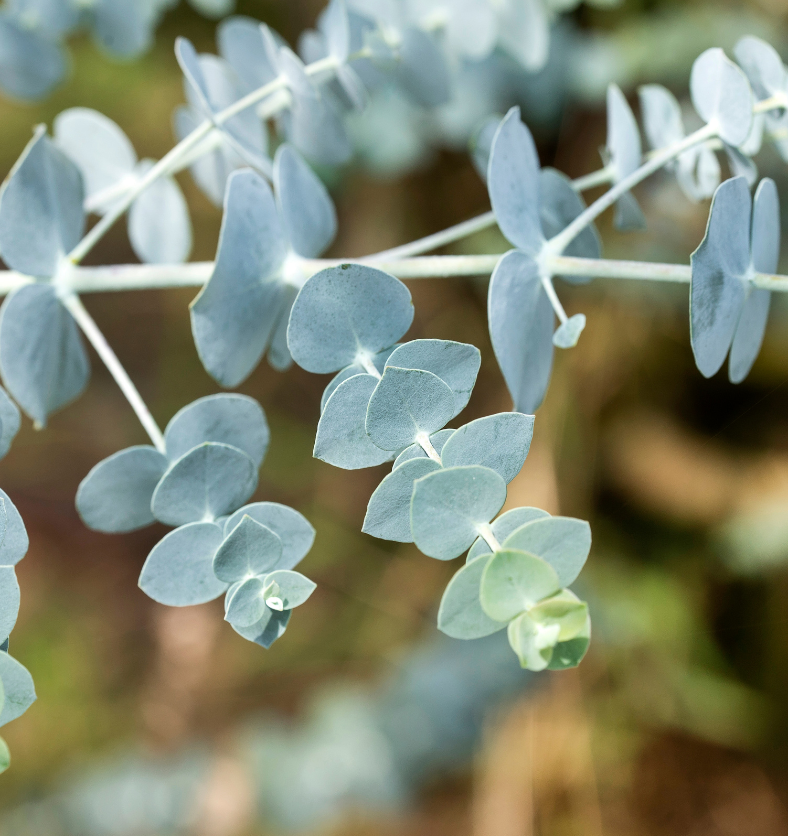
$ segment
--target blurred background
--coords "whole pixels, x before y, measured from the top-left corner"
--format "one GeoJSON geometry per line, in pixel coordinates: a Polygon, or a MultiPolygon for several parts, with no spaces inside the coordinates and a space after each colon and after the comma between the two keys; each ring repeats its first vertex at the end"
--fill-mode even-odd
{"type": "MultiPolygon", "coordinates": [[[[601,280],[587,287],[558,288],[569,314],[584,311],[589,323],[577,350],[560,353],[525,468],[510,486],[508,506],[531,505],[590,520],[595,541],[579,592],[590,601],[594,631],[591,650],[578,671],[524,675],[501,634],[478,642],[452,642],[436,632],[435,617],[442,590],[457,567],[426,558],[413,546],[378,541],[359,533],[367,501],[386,469],[342,472],[310,457],[324,379],[295,368],[281,375],[263,363],[241,389],[264,405],[273,434],[256,497],[298,507],[317,528],[316,546],[301,565],[319,588],[270,651],[248,643],[223,622],[222,602],[182,610],[162,608],[136,588],[139,569],[164,527],[113,537],[86,530],[74,510],[75,489],[90,468],[109,453],[146,440],[130,409],[97,358],[88,392],[37,433],[27,421],[0,469],[0,483],[17,505],[30,531],[31,551],[18,568],[23,601],[12,652],[32,672],[40,699],[4,731],[14,762],[0,780],[0,833],[40,836],[259,836],[284,833],[440,836],[731,836],[788,834],[788,305],[775,298],[763,352],[746,383],[732,387],[725,374],[705,381],[695,368],[689,344],[687,288],[601,280]]],[[[638,83],[663,82],[684,99],[691,62],[707,46],[731,47],[742,34],[759,34],[788,56],[787,0],[626,0],[613,8],[582,6],[557,20],[545,69],[519,75],[487,112],[521,103],[543,160],[574,177],[598,169],[605,137],[604,90],[615,80],[635,102],[638,83]]],[[[464,149],[467,136],[449,111],[435,116],[382,104],[359,117],[352,128],[359,156],[346,170],[324,172],[337,205],[341,232],[328,256],[360,256],[428,234],[490,208],[485,188],[464,149]]],[[[151,52],[132,64],[113,63],[86,38],[72,41],[70,77],[43,105],[0,101],[0,169],[8,171],[36,125],[78,104],[103,111],[125,129],[141,156],[161,157],[172,145],[171,112],[184,98],[172,47],[178,34],[213,52],[214,24],[184,5],[166,13],[151,52]]],[[[216,390],[193,349],[187,308],[192,290],[90,295],[87,304],[162,425],[184,404],[216,390]]],[[[483,359],[478,385],[461,423],[511,406],[489,342],[482,280],[411,281],[417,316],[409,336],[455,339],[477,344],[483,359]]],[[[600,225],[606,257],[685,262],[704,234],[709,204],[690,204],[669,175],[659,175],[636,192],[650,224],[646,233],[617,234],[606,215],[600,225]]],[[[294,43],[323,7],[313,0],[239,0],[237,10],[265,21],[294,43]]],[[[213,259],[221,216],[185,174],[179,176],[193,214],[196,261],[213,259]]],[[[122,222],[91,255],[90,264],[135,262],[122,222]]],[[[452,252],[502,252],[507,246],[498,233],[477,234],[452,252]]],[[[767,147],[757,163],[788,194],[785,164],[767,147]]]]}

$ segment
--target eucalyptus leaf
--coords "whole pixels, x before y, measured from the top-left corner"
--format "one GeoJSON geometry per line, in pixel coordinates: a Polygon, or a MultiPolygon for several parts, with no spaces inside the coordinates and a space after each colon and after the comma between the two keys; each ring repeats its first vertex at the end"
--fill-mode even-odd
{"type": "Polygon", "coordinates": [[[443,560],[451,559],[460,555],[470,547],[479,533],[479,526],[488,524],[504,504],[506,497],[506,482],[494,471],[481,465],[442,469],[421,478],[415,483],[411,507],[411,528],[414,540],[419,549],[429,556],[443,560]]]}
{"type": "Polygon", "coordinates": [[[170,420],[165,431],[165,440],[168,458],[174,461],[204,442],[217,442],[231,445],[243,451],[259,469],[265,456],[270,440],[270,432],[264,411],[257,401],[246,395],[224,393],[200,398],[182,409],[170,420]]]}
{"type": "Polygon", "coordinates": [[[315,537],[315,529],[304,516],[292,508],[275,502],[259,502],[244,506],[227,519],[225,526],[225,537],[232,532],[245,515],[276,533],[282,542],[282,556],[274,569],[292,569],[299,563],[312,547],[315,537]]]}
{"type": "Polygon", "coordinates": [[[316,588],[316,584],[300,573],[288,570],[276,570],[267,575],[266,584],[276,584],[279,590],[278,595],[286,612],[306,602],[316,588]]]}
{"type": "Polygon", "coordinates": [[[455,414],[455,398],[452,389],[438,377],[430,372],[416,369],[403,369],[388,364],[370,399],[366,417],[366,431],[373,443],[381,449],[399,452],[423,436],[427,437],[442,428],[455,414]]]}
{"type": "Polygon", "coordinates": [[[7,454],[16,435],[20,427],[21,420],[19,410],[2,387],[0,387],[0,458],[2,458],[7,454]]]}
{"type": "Polygon", "coordinates": [[[241,627],[232,625],[237,633],[247,639],[267,649],[279,638],[284,634],[291,615],[291,610],[286,610],[279,612],[266,607],[266,611],[260,620],[250,627],[241,627]]]}
{"type": "Polygon", "coordinates": [[[692,277],[690,292],[690,319],[692,348],[698,368],[705,377],[711,377],[719,370],[731,345],[746,295],[745,282],[750,264],[750,233],[751,199],[745,178],[739,177],[724,181],[715,193],[705,237],[691,257],[692,277]]]}
{"type": "Polygon", "coordinates": [[[690,91],[693,104],[700,117],[707,123],[713,123],[723,141],[735,147],[741,145],[749,135],[753,119],[753,95],[746,74],[727,57],[721,48],[713,48],[705,51],[694,61],[690,79],[690,91]]]}
{"type": "Polygon", "coordinates": [[[154,515],[159,521],[176,526],[192,522],[212,520],[236,510],[248,499],[257,486],[257,470],[254,462],[242,451],[230,445],[213,442],[206,442],[193,449],[172,464],[160,481],[153,495],[151,506],[154,515]]]}
{"type": "Polygon", "coordinates": [[[399,62],[396,72],[397,80],[410,98],[417,104],[428,108],[437,107],[447,103],[451,97],[450,79],[445,60],[437,44],[431,35],[419,28],[409,27],[403,32],[399,50],[399,62]]]}
{"type": "Polygon", "coordinates": [[[509,623],[507,632],[510,645],[517,655],[520,661],[521,667],[534,671],[539,671],[547,669],[551,660],[559,629],[558,625],[542,625],[534,621],[527,612],[522,614],[509,623]]]}
{"type": "Polygon", "coordinates": [[[588,523],[577,519],[564,517],[549,517],[531,521],[523,525],[507,536],[503,542],[503,548],[527,552],[536,556],[547,562],[557,574],[561,587],[567,587],[575,581],[586,562],[591,546],[591,532],[588,523]]]}
{"type": "Polygon", "coordinates": [[[415,481],[423,476],[440,469],[441,465],[429,458],[414,458],[396,466],[383,480],[370,497],[362,529],[363,532],[382,539],[404,542],[413,542],[410,517],[411,501],[415,481]]]}
{"type": "Polygon", "coordinates": [[[0,490],[0,566],[14,566],[25,556],[29,547],[29,540],[23,520],[16,507],[9,497],[4,491],[0,490]]]}
{"type": "MultiPolygon", "coordinates": [[[[759,185],[753,202],[751,240],[751,266],[754,271],[773,275],[777,270],[779,258],[781,231],[779,199],[774,181],[766,177],[759,185]]],[[[745,379],[760,351],[768,317],[771,295],[770,291],[750,286],[735,331],[729,359],[729,377],[732,383],[738,383],[745,379]]]]}
{"type": "Polygon", "coordinates": [[[414,312],[410,293],[403,283],[385,272],[360,264],[345,264],[320,271],[307,280],[297,296],[291,313],[287,336],[289,349],[296,363],[306,370],[315,373],[331,373],[357,362],[360,356],[372,356],[394,345],[410,327],[414,312]]]}
{"type": "Polygon", "coordinates": [[[190,306],[192,330],[199,355],[206,369],[217,381],[226,386],[236,386],[248,376],[258,363],[269,344],[283,304],[284,290],[279,274],[287,254],[287,242],[271,189],[263,178],[248,169],[231,174],[228,185],[218,251],[212,276],[190,306]]]}
{"type": "MultiPolygon", "coordinates": [[[[192,247],[192,229],[188,206],[177,181],[171,177],[160,177],[148,186],[134,201],[129,211],[128,226],[129,239],[136,254],[142,262],[154,264],[179,264],[188,260],[192,247]]],[[[153,161],[144,159],[138,168],[138,175],[141,179],[153,166],[153,161]]]]}
{"type": "Polygon", "coordinates": [[[65,77],[68,65],[66,52],[62,44],[41,33],[23,26],[6,15],[0,17],[0,88],[8,95],[21,100],[39,100],[47,96],[65,77]]]}
{"type": "Polygon", "coordinates": [[[218,579],[231,583],[241,581],[251,576],[260,576],[270,571],[279,565],[283,554],[283,542],[276,533],[250,516],[244,515],[240,522],[232,529],[215,554],[213,561],[213,571],[218,579]]]}
{"type": "Polygon", "coordinates": [[[784,92],[788,84],[788,74],[779,53],[769,44],[760,38],[750,35],[741,38],[736,44],[733,51],[737,62],[744,71],[757,97],[762,100],[784,92]]]}
{"type": "Polygon", "coordinates": [[[453,576],[442,597],[438,614],[438,629],[450,637],[458,639],[472,639],[481,638],[504,629],[507,624],[491,619],[482,609],[480,598],[481,579],[490,557],[482,556],[466,564],[453,576]]]}
{"type": "Polygon", "coordinates": [[[528,454],[533,434],[534,416],[513,412],[508,412],[484,417],[469,423],[454,432],[444,446],[441,455],[443,466],[448,467],[471,465],[480,465],[493,469],[509,484],[520,471],[528,454]]]}
{"type": "Polygon", "coordinates": [[[8,636],[11,632],[16,623],[20,605],[20,590],[14,566],[0,566],[0,632],[4,636],[8,636]]]}
{"type": "Polygon", "coordinates": [[[337,227],[336,214],[333,203],[323,183],[295,150],[286,143],[278,148],[274,161],[274,180],[277,198],[283,223],[292,246],[297,254],[306,258],[316,258],[324,252],[335,238],[337,227]]]}
{"type": "Polygon", "coordinates": [[[539,160],[531,134],[521,120],[519,107],[512,107],[502,121],[493,140],[488,171],[488,188],[493,209],[499,226],[508,240],[527,254],[536,255],[544,244],[539,207],[539,160]]]}
{"type": "Polygon", "coordinates": [[[60,302],[54,288],[45,284],[30,284],[22,287],[7,296],[0,310],[0,369],[6,387],[23,410],[40,426],[45,426],[49,415],[79,396],[87,385],[90,370],[89,363],[76,323],[60,302]]]}
{"type": "MultiPolygon", "coordinates": [[[[607,148],[615,174],[615,183],[623,180],[640,167],[642,158],[641,140],[636,120],[626,99],[618,86],[610,83],[607,93],[607,111],[608,125],[607,148]]],[[[645,228],[645,218],[631,193],[627,193],[616,203],[615,224],[617,228],[625,231],[645,228]]]]}
{"type": "MultiPolygon", "coordinates": [[[[322,413],[329,398],[341,383],[353,376],[368,373],[362,364],[355,363],[339,371],[330,382],[324,391],[321,397],[320,411],[322,413]]],[[[376,368],[381,376],[388,358],[397,346],[386,349],[370,358],[370,362],[376,368]]]]}
{"type": "Polygon", "coordinates": [[[0,716],[0,727],[24,714],[36,699],[36,695],[32,677],[25,667],[5,652],[0,652],[0,678],[2,682],[5,698],[0,716]]]}
{"type": "MultiPolygon", "coordinates": [[[[492,522],[491,526],[492,532],[499,543],[503,543],[512,532],[531,521],[550,517],[549,513],[540,509],[532,507],[522,507],[508,510],[492,522]]],[[[481,555],[493,553],[483,537],[479,537],[468,552],[467,563],[481,555]]]]}
{"type": "Polygon", "coordinates": [[[488,291],[488,312],[490,333],[495,354],[517,411],[530,414],[534,413],[543,400],[551,375],[553,356],[552,334],[555,317],[552,307],[542,284],[538,267],[534,259],[519,251],[511,251],[500,259],[493,272],[488,291]]]}
{"type": "Polygon", "coordinates": [[[470,398],[481,363],[481,354],[476,347],[468,344],[445,340],[429,339],[420,339],[407,342],[395,349],[386,361],[386,365],[406,369],[415,369],[430,372],[440,378],[453,392],[455,401],[453,417],[464,409],[470,398]]]}
{"type": "Polygon", "coordinates": [[[586,325],[586,318],[584,314],[576,314],[571,317],[558,328],[554,334],[552,340],[555,346],[562,349],[568,349],[576,346],[580,336],[586,325]]]}
{"type": "Polygon", "coordinates": [[[235,588],[229,592],[227,597],[225,619],[233,625],[242,628],[248,628],[258,623],[265,614],[267,608],[263,593],[267,583],[261,577],[251,577],[237,584],[235,588]]]}
{"type": "Polygon", "coordinates": [[[213,558],[223,539],[221,527],[211,522],[195,522],[187,524],[168,533],[150,552],[143,566],[139,580],[140,589],[155,601],[170,606],[189,606],[204,603],[215,599],[227,589],[228,585],[217,578],[213,570],[213,558]]]}
{"type": "Polygon", "coordinates": [[[136,446],[118,452],[95,465],[80,484],[76,497],[76,507],[84,523],[94,530],[110,533],[128,532],[151,524],[155,521],[151,508],[151,502],[155,488],[169,466],[168,458],[150,446],[136,446]]]}
{"type": "Polygon", "coordinates": [[[507,622],[516,617],[540,601],[558,592],[561,586],[558,576],[553,568],[544,560],[535,555],[519,550],[507,547],[494,553],[487,564],[482,576],[480,598],[483,609],[488,616],[496,621],[507,622]]]}
{"type": "Polygon", "coordinates": [[[76,165],[46,137],[45,127],[40,126],[12,169],[0,193],[0,250],[6,263],[10,268],[34,277],[53,277],[63,257],[69,253],[82,237],[85,221],[83,208],[84,192],[81,175],[76,165]]]}
{"type": "Polygon", "coordinates": [[[390,452],[375,445],[367,434],[365,427],[368,407],[378,384],[377,378],[367,374],[358,374],[340,384],[327,401],[318,424],[313,456],[343,469],[357,469],[379,465],[394,458],[390,452]]]}

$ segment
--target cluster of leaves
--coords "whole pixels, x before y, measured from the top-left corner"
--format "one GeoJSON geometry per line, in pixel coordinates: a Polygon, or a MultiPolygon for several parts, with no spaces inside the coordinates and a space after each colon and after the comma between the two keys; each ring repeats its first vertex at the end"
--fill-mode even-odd
{"type": "Polygon", "coordinates": [[[199,399],[178,412],[166,427],[164,453],[151,446],[137,446],[118,452],[96,465],[80,484],[76,499],[77,509],[88,527],[115,534],[138,529],[158,521],[174,527],[150,552],[141,572],[139,585],[152,599],[170,606],[188,606],[208,602],[225,593],[226,620],[244,637],[268,648],[285,630],[293,608],[305,602],[316,586],[293,569],[311,548],[316,533],[306,519],[294,509],[270,501],[245,504],[257,488],[257,472],[267,451],[270,435],[263,409],[250,397],[232,394],[220,394],[199,399]]]}
{"type": "MultiPolygon", "coordinates": [[[[9,637],[17,621],[20,605],[20,591],[15,568],[28,552],[29,541],[24,523],[16,507],[6,493],[0,489],[0,637],[0,695],[0,727],[17,718],[37,699],[31,675],[21,663],[9,655],[9,637]]],[[[0,387],[0,458],[5,456],[20,426],[20,412],[4,390],[0,387]]],[[[0,737],[0,772],[5,771],[10,763],[10,753],[4,740],[0,737]]]]}
{"type": "Polygon", "coordinates": [[[479,419],[454,430],[443,429],[468,404],[480,365],[479,349],[464,343],[426,339],[397,344],[412,323],[413,311],[409,290],[395,277],[369,266],[346,264],[317,273],[304,284],[293,306],[288,333],[289,348],[297,364],[314,373],[337,372],[324,393],[313,455],[346,470],[367,467],[394,460],[393,468],[371,496],[362,530],[381,539],[415,543],[428,556],[442,560],[455,559],[470,548],[468,565],[455,576],[443,599],[438,626],[453,638],[476,639],[508,626],[509,640],[523,667],[535,670],[578,665],[587,648],[591,633],[587,607],[565,588],[577,578],[590,550],[590,531],[586,522],[553,517],[534,508],[514,509],[494,519],[505,503],[508,483],[519,473],[529,450],[535,418],[513,411],[479,419]]]}
{"type": "MultiPolygon", "coordinates": [[[[45,98],[64,78],[68,69],[68,56],[65,44],[67,38],[80,31],[90,31],[100,48],[112,56],[123,59],[135,58],[150,49],[155,30],[164,12],[177,4],[177,0],[55,0],[6,0],[0,11],[0,87],[6,95],[25,100],[45,98]]],[[[233,0],[188,0],[192,6],[207,16],[216,17],[228,14],[234,5],[233,0]]]]}
{"type": "MultiPolygon", "coordinates": [[[[694,62],[690,90],[696,113],[707,126],[705,138],[678,154],[671,166],[685,192],[694,200],[712,194],[719,184],[720,170],[715,151],[722,147],[737,178],[720,185],[705,240],[694,256],[691,315],[693,347],[699,368],[707,377],[718,370],[733,342],[730,379],[739,383],[748,373],[760,349],[768,311],[769,292],[753,287],[755,272],[772,273],[776,270],[779,244],[779,211],[773,183],[763,181],[751,231],[749,189],[757,181],[757,169],[750,156],[760,148],[767,122],[764,114],[753,113],[756,99],[774,98],[788,106],[786,71],[775,51],[761,40],[747,36],[735,48],[746,73],[717,49],[707,50],[694,62]]],[[[546,229],[544,204],[551,199],[530,133],[514,107],[496,128],[491,141],[486,173],[490,198],[499,228],[516,248],[502,257],[491,278],[488,302],[490,331],[495,352],[517,409],[533,413],[542,402],[550,380],[554,346],[565,348],[575,345],[586,322],[581,313],[564,321],[555,331],[555,304],[548,255],[598,256],[598,245],[587,224],[557,250],[550,239],[579,214],[577,205],[561,217],[550,232],[546,229]]],[[[608,141],[605,155],[612,183],[619,183],[637,171],[642,161],[641,141],[635,117],[617,87],[611,86],[608,96],[608,141]]],[[[686,139],[679,104],[668,90],[651,84],[640,90],[646,132],[655,152],[669,154],[686,139]]],[[[633,197],[625,191],[617,201],[616,220],[621,229],[638,228],[643,217],[633,197]]],[[[785,110],[772,119],[774,129],[785,121],[785,110]]],[[[483,143],[476,156],[485,157],[483,143]]]]}

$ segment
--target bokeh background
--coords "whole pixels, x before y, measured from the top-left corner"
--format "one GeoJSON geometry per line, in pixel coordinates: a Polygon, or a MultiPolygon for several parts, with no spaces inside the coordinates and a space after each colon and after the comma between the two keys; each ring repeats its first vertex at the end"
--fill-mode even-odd
{"type": "MultiPolygon", "coordinates": [[[[85,530],[74,509],[75,488],[96,461],[145,438],[133,414],[95,356],[88,392],[38,433],[27,422],[0,466],[0,483],[18,506],[30,531],[31,551],[18,569],[23,602],[12,650],[34,675],[39,701],[5,730],[14,764],[0,779],[0,833],[39,836],[245,836],[282,833],[453,836],[782,836],[788,828],[788,307],[775,299],[763,353],[745,384],[733,387],[722,373],[707,382],[695,369],[689,343],[686,288],[602,280],[560,291],[569,313],[585,312],[589,323],[578,348],[560,354],[526,465],[510,487],[509,506],[529,504],[591,520],[595,543],[581,583],[595,622],[592,648],[578,671],[524,675],[501,635],[478,642],[453,642],[438,635],[434,621],[442,590],[457,567],[426,558],[413,546],[381,542],[360,534],[367,499],[386,469],[342,472],[310,457],[324,379],[295,368],[281,375],[263,363],[241,389],[264,404],[273,434],[256,498],[285,502],[301,510],[318,529],[316,545],[302,565],[319,589],[268,652],[241,639],[223,622],[221,602],[183,610],[167,609],[147,599],[135,584],[144,559],[164,528],[113,537],[85,530]]],[[[604,89],[612,79],[634,98],[638,83],[660,81],[684,97],[692,59],[709,45],[731,47],[742,34],[759,34],[788,56],[788,1],[626,0],[613,9],[581,7],[563,18],[553,37],[550,63],[511,94],[537,136],[542,161],[575,176],[597,169],[605,134],[604,89]]],[[[325,172],[338,208],[341,230],[330,256],[359,256],[425,235],[490,208],[485,189],[464,151],[437,139],[426,119],[415,117],[390,140],[384,160],[369,152],[343,172],[325,172]]],[[[38,123],[73,105],[94,107],[119,122],[142,156],[161,157],[172,144],[171,111],[184,97],[172,46],[179,33],[212,51],[214,25],[185,7],[167,13],[151,54],[132,64],[113,63],[87,40],[75,42],[70,80],[41,106],[0,101],[0,169],[8,170],[38,123]]],[[[199,363],[190,335],[187,290],[90,295],[86,302],[162,425],[184,404],[217,390],[199,363]]],[[[410,334],[476,343],[484,358],[477,388],[461,422],[511,407],[487,337],[483,280],[411,281],[417,316],[410,334]]],[[[600,225],[607,257],[686,262],[703,235],[709,205],[688,203],[669,175],[659,175],[636,192],[650,223],[646,233],[616,234],[605,216],[600,225]]],[[[238,10],[268,22],[293,44],[322,7],[311,0],[241,0],[238,10]]],[[[193,212],[196,261],[213,258],[221,216],[185,174],[179,177],[193,212]]],[[[122,222],[91,255],[91,263],[134,262],[122,222]]],[[[507,246],[496,232],[457,244],[451,252],[500,252],[507,246]]],[[[758,164],[788,194],[786,166],[767,148],[758,164]]],[[[355,130],[364,146],[363,116],[355,130]]]]}

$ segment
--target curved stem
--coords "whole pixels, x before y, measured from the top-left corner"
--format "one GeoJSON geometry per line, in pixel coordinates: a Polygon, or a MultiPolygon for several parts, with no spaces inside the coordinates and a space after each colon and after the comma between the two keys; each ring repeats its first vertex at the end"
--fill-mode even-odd
{"type": "Polygon", "coordinates": [[[573,240],[604,211],[611,206],[624,194],[629,191],[636,185],[660,169],[687,150],[717,135],[717,129],[711,122],[679,142],[657,153],[643,165],[617,183],[583,212],[560,233],[547,242],[545,249],[547,255],[560,255],[573,240]]]}
{"type": "Polygon", "coordinates": [[[165,454],[164,436],[132,381],[102,333],[76,294],[67,292],[61,298],[62,303],[71,314],[110,372],[133,409],[157,450],[165,454]]]}

